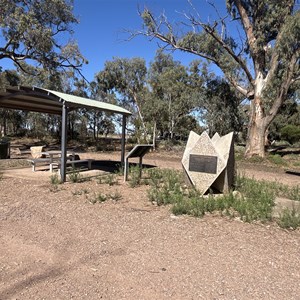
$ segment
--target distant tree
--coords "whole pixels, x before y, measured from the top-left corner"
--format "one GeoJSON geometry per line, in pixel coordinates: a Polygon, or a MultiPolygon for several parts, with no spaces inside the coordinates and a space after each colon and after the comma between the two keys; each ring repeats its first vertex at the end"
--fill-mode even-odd
{"type": "Polygon", "coordinates": [[[282,128],[280,130],[281,137],[282,139],[287,141],[291,144],[293,144],[300,141],[300,126],[295,126],[297,125],[288,124],[290,125],[286,125],[282,128]]]}
{"type": "Polygon", "coordinates": [[[0,26],[1,30],[0,55],[0,59],[8,59],[12,61],[25,72],[29,72],[33,71],[25,68],[22,62],[26,61],[31,63],[38,67],[43,67],[49,70],[63,70],[72,68],[79,72],[81,67],[86,61],[80,53],[77,45],[73,40],[65,44],[61,43],[60,37],[65,38],[65,34],[72,34],[71,25],[78,22],[72,13],[73,5],[73,0],[0,0],[0,26]]]}
{"type": "Polygon", "coordinates": [[[284,103],[280,108],[277,115],[272,123],[269,128],[268,136],[270,140],[280,140],[281,138],[281,132],[282,128],[288,125],[300,126],[300,107],[299,105],[294,98],[291,98],[284,102],[284,103]]]}
{"type": "Polygon", "coordinates": [[[239,107],[242,99],[237,94],[225,80],[220,78],[214,78],[208,80],[204,94],[201,98],[201,106],[204,110],[204,118],[208,127],[211,136],[217,132],[221,135],[224,135],[232,131],[236,133],[240,132],[243,126],[243,122],[241,108],[239,107]]]}
{"type": "Polygon", "coordinates": [[[300,77],[299,59],[300,47],[300,11],[296,9],[295,0],[278,1],[274,0],[257,1],[247,0],[226,0],[227,9],[231,16],[231,21],[228,15],[221,17],[217,10],[219,17],[207,23],[200,19],[200,15],[191,3],[192,13],[184,13],[186,19],[180,30],[172,25],[163,13],[158,19],[147,8],[140,14],[144,23],[144,30],[134,32],[133,36],[141,34],[160,40],[172,50],[181,50],[195,55],[212,62],[222,70],[227,81],[240,93],[251,102],[246,149],[245,156],[259,155],[263,157],[265,153],[265,136],[269,126],[277,114],[280,107],[287,98],[289,91],[300,77]],[[230,21],[230,28],[236,23],[243,29],[238,31],[232,31],[227,28],[230,21]],[[189,22],[190,30],[184,30],[189,22]]]}
{"type": "Polygon", "coordinates": [[[145,115],[153,119],[161,135],[167,134],[170,139],[173,139],[180,130],[179,126],[182,126],[182,120],[186,118],[198,105],[195,94],[196,94],[194,87],[191,83],[191,79],[187,69],[179,62],[173,60],[172,56],[161,51],[158,51],[154,60],[150,65],[148,76],[148,82],[151,88],[151,98],[144,104],[145,115]]]}
{"type": "MultiPolygon", "coordinates": [[[[92,130],[93,137],[97,144],[99,140],[99,135],[104,134],[106,137],[110,133],[114,133],[115,129],[113,117],[114,118],[113,114],[102,112],[104,111],[95,110],[91,109],[86,111],[86,116],[88,119],[89,129],[92,130]]],[[[117,104],[117,100],[115,95],[109,93],[101,83],[98,84],[96,81],[98,76],[96,74],[95,80],[91,82],[89,86],[90,98],[99,101],[113,104],[117,104]]]]}
{"type": "Polygon", "coordinates": [[[146,81],[147,70],[144,59],[140,58],[134,58],[130,59],[124,58],[115,58],[111,61],[107,61],[105,64],[104,70],[99,72],[96,76],[96,82],[104,93],[114,95],[118,94],[118,98],[121,99],[123,105],[128,107],[129,105],[136,113],[136,118],[137,120],[136,125],[140,124],[140,125],[145,136],[147,133],[146,126],[144,121],[144,117],[142,113],[143,97],[146,81]]]}
{"type": "MultiPolygon", "coordinates": [[[[21,111],[17,111],[8,109],[2,109],[4,108],[0,109],[0,135],[2,134],[4,136],[10,133],[11,134],[17,134],[19,130],[24,124],[24,120],[26,113],[25,113],[21,111]]],[[[14,70],[5,70],[4,72],[0,72],[0,89],[4,88],[4,87],[9,85],[14,86],[20,84],[20,77],[16,71],[14,70]]]]}

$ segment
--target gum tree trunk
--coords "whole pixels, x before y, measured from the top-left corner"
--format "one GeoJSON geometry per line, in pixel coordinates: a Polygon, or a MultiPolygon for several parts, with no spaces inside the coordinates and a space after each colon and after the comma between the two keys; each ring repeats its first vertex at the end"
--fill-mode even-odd
{"type": "Polygon", "coordinates": [[[264,157],[265,155],[265,142],[266,128],[267,128],[265,123],[266,123],[265,117],[261,117],[261,116],[258,111],[253,110],[251,114],[248,130],[248,136],[246,145],[245,156],[248,157],[256,156],[264,157]]]}
{"type": "Polygon", "coordinates": [[[265,147],[266,133],[270,122],[270,118],[267,118],[264,109],[262,96],[263,90],[265,86],[265,80],[260,72],[256,79],[254,98],[251,102],[251,108],[250,112],[247,138],[245,154],[245,157],[249,157],[256,156],[265,157],[265,147]]]}

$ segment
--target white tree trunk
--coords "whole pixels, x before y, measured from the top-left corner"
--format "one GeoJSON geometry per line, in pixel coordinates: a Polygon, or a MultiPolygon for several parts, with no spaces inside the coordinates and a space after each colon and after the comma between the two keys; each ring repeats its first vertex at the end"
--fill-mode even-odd
{"type": "Polygon", "coordinates": [[[255,94],[254,98],[251,103],[251,109],[249,119],[248,131],[247,138],[245,156],[248,157],[256,156],[265,157],[265,143],[266,133],[268,126],[266,116],[263,105],[262,96],[263,90],[265,86],[265,81],[263,77],[262,73],[259,73],[256,79],[255,84],[255,94]]]}

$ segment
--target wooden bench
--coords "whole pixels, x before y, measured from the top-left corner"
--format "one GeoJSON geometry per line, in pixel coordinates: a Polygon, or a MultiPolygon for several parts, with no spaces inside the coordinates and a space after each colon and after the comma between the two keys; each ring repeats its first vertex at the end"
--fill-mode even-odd
{"type": "Polygon", "coordinates": [[[49,165],[50,163],[50,158],[36,158],[32,159],[27,159],[27,161],[29,161],[31,163],[32,167],[32,171],[35,172],[37,164],[38,165],[42,166],[49,165]]]}
{"type": "MultiPolygon", "coordinates": [[[[90,171],[92,163],[95,160],[93,159],[81,159],[79,160],[68,160],[66,161],[66,165],[72,165],[72,168],[75,168],[75,164],[82,163],[88,163],[88,168],[90,171]]],[[[57,160],[59,161],[55,161],[50,164],[50,171],[53,171],[53,167],[56,166],[57,166],[59,170],[61,167],[61,160],[57,160]]]]}

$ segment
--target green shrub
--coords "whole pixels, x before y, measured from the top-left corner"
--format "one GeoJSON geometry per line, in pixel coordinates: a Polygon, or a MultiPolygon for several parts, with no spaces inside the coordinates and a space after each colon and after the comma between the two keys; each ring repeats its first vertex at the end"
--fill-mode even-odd
{"type": "Polygon", "coordinates": [[[71,182],[76,183],[82,181],[82,177],[78,169],[74,168],[72,168],[72,172],[71,170],[70,174],[68,174],[68,178],[71,182]]]}
{"type": "Polygon", "coordinates": [[[134,188],[135,187],[139,185],[140,185],[141,179],[141,172],[142,172],[141,168],[137,165],[135,166],[131,166],[129,169],[129,183],[130,187],[134,188]]]}
{"type": "Polygon", "coordinates": [[[110,186],[116,185],[118,184],[118,180],[116,175],[114,174],[108,174],[104,179],[104,183],[108,184],[110,186]]]}
{"type": "Polygon", "coordinates": [[[183,194],[183,187],[182,189],[183,182],[182,173],[177,171],[166,169],[152,169],[147,172],[149,177],[148,182],[151,187],[148,192],[148,196],[151,201],[157,203],[157,205],[164,205],[168,204],[173,203],[175,199],[183,194]]]}
{"type": "Polygon", "coordinates": [[[300,126],[292,125],[293,124],[289,124],[281,128],[280,132],[282,139],[284,139],[290,143],[293,144],[296,142],[298,142],[300,139],[300,126]]]}
{"type": "Polygon", "coordinates": [[[277,165],[286,165],[286,163],[282,157],[278,154],[272,154],[268,156],[268,160],[273,163],[277,165]]]}
{"type": "Polygon", "coordinates": [[[280,216],[280,217],[277,222],[280,227],[282,228],[289,229],[293,229],[293,230],[297,229],[300,225],[300,212],[293,208],[292,210],[288,209],[285,209],[280,216]]]}
{"type": "Polygon", "coordinates": [[[114,201],[118,201],[122,199],[122,194],[120,192],[116,191],[115,192],[108,194],[99,193],[94,195],[94,197],[89,200],[92,204],[94,204],[98,202],[101,203],[106,201],[110,199],[114,201]]]}
{"type": "MultiPolygon", "coordinates": [[[[222,195],[213,195],[203,196],[195,189],[191,187],[186,187],[184,184],[182,173],[177,171],[171,170],[153,169],[148,171],[150,187],[148,191],[148,199],[158,205],[166,205],[171,204],[171,212],[176,215],[185,214],[197,217],[201,217],[208,213],[218,212],[222,215],[233,217],[237,217],[246,222],[259,221],[263,222],[272,221],[272,211],[275,204],[275,196],[285,196],[295,200],[300,198],[300,187],[291,187],[275,182],[259,181],[237,175],[235,185],[237,191],[222,195]]],[[[298,221],[299,215],[294,213],[289,215],[285,214],[282,223],[292,223],[289,227],[299,226],[298,221]]]]}
{"type": "Polygon", "coordinates": [[[89,194],[89,191],[87,189],[83,189],[81,190],[77,190],[71,193],[75,196],[80,195],[85,195],[89,194]]]}
{"type": "Polygon", "coordinates": [[[108,195],[110,199],[114,201],[118,201],[122,199],[122,194],[118,191],[114,191],[116,192],[111,193],[108,195]]]}
{"type": "Polygon", "coordinates": [[[50,181],[52,185],[57,185],[61,183],[61,181],[57,173],[53,174],[50,176],[50,181]]]}

